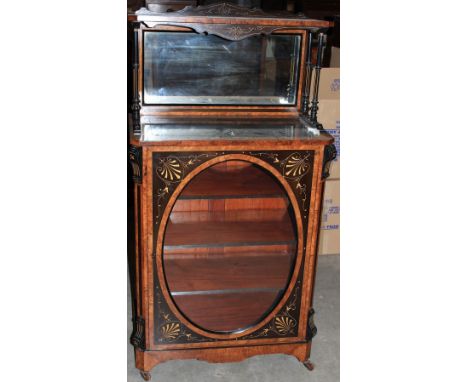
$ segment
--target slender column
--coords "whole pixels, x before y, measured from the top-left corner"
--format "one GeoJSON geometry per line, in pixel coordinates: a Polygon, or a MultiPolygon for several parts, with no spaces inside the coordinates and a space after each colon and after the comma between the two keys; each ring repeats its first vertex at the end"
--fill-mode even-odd
{"type": "Polygon", "coordinates": [[[302,113],[308,117],[309,103],[309,99],[311,83],[312,65],[312,33],[310,30],[307,35],[308,41],[307,48],[306,71],[305,84],[303,89],[302,104],[302,113]]]}
{"type": "Polygon", "coordinates": [[[317,119],[318,105],[319,101],[318,100],[318,96],[320,80],[320,71],[322,67],[322,63],[324,50],[326,43],[326,35],[323,33],[319,33],[318,38],[317,58],[315,68],[315,74],[314,83],[313,96],[311,105],[310,110],[310,117],[312,124],[315,128],[323,129],[322,125],[318,123],[317,119]]]}
{"type": "Polygon", "coordinates": [[[134,24],[133,41],[133,56],[132,61],[133,83],[133,96],[131,108],[132,114],[133,132],[138,134],[141,133],[140,118],[140,109],[141,109],[139,93],[138,84],[139,62],[139,43],[138,32],[139,24],[134,24]]]}

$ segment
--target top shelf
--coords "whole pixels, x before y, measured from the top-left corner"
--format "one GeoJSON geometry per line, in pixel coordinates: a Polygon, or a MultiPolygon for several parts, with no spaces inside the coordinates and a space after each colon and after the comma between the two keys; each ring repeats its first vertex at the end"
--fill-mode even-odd
{"type": "Polygon", "coordinates": [[[152,11],[146,8],[142,8],[127,16],[128,21],[157,22],[195,23],[212,24],[232,24],[233,18],[237,24],[248,24],[290,27],[323,28],[328,28],[334,25],[332,22],[308,18],[303,14],[295,14],[283,11],[271,12],[266,12],[258,8],[251,9],[228,3],[218,3],[209,5],[193,7],[189,6],[179,11],[173,12],[160,13],[152,11]]]}
{"type": "Polygon", "coordinates": [[[284,198],[285,194],[281,187],[273,178],[254,166],[249,166],[236,171],[226,172],[217,170],[213,168],[208,169],[192,180],[184,190],[179,199],[208,199],[249,198],[261,198],[265,197],[272,198],[284,198]]]}

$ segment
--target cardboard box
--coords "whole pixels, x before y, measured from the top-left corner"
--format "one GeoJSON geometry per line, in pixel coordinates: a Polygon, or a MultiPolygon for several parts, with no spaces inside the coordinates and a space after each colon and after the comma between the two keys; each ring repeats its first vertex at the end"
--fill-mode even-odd
{"type": "Polygon", "coordinates": [[[328,131],[335,139],[335,145],[337,149],[337,157],[330,166],[330,175],[329,179],[340,179],[340,68],[323,68],[321,70],[320,79],[318,113],[317,117],[319,122],[323,125],[324,129],[328,131]]]}
{"type": "Polygon", "coordinates": [[[319,102],[325,99],[331,100],[335,100],[339,101],[340,97],[340,68],[322,68],[320,72],[319,102]]]}
{"type": "Polygon", "coordinates": [[[319,237],[318,252],[319,255],[325,255],[340,254],[340,180],[327,180],[325,183],[324,196],[322,206],[322,211],[320,231],[319,237]]]}
{"type": "Polygon", "coordinates": [[[332,47],[331,49],[330,68],[339,68],[340,66],[340,48],[336,47],[332,47]]]}
{"type": "Polygon", "coordinates": [[[321,223],[319,236],[318,251],[318,255],[331,255],[340,253],[340,164],[340,68],[322,68],[320,75],[318,121],[335,139],[334,143],[337,149],[337,157],[330,166],[330,176],[324,186],[324,197],[322,207],[321,223]]]}

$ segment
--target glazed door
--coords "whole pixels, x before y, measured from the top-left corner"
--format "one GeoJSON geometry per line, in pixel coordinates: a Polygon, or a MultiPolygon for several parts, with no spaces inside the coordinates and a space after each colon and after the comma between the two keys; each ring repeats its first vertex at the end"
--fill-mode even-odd
{"type": "Polygon", "coordinates": [[[155,232],[154,285],[154,339],[156,344],[242,340],[276,337],[297,337],[302,291],[301,284],[306,245],[305,241],[312,180],[313,152],[292,152],[270,153],[251,152],[247,153],[203,153],[185,154],[155,153],[153,158],[154,212],[155,232]]]}

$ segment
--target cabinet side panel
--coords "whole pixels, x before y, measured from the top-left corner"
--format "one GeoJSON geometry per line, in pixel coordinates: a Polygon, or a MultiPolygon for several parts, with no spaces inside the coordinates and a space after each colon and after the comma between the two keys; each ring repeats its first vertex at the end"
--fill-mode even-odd
{"type": "Polygon", "coordinates": [[[131,239],[131,248],[129,248],[129,267],[131,275],[132,291],[133,323],[133,332],[131,338],[131,343],[138,349],[145,349],[145,323],[143,311],[142,287],[143,283],[142,276],[142,213],[141,193],[142,173],[142,152],[141,148],[134,146],[129,146],[129,160],[132,169],[133,187],[133,202],[130,207],[133,207],[133,224],[129,224],[129,230],[134,234],[130,234],[131,239]]]}
{"type": "Polygon", "coordinates": [[[316,152],[316,160],[314,166],[314,173],[312,181],[314,185],[311,194],[311,198],[309,216],[309,223],[307,233],[307,254],[305,263],[304,280],[304,295],[302,303],[304,308],[302,314],[300,332],[310,340],[312,332],[317,330],[309,326],[310,318],[312,314],[312,306],[316,267],[317,255],[317,246],[320,216],[322,191],[323,182],[321,178],[321,173],[323,158],[323,150],[316,152]]]}

